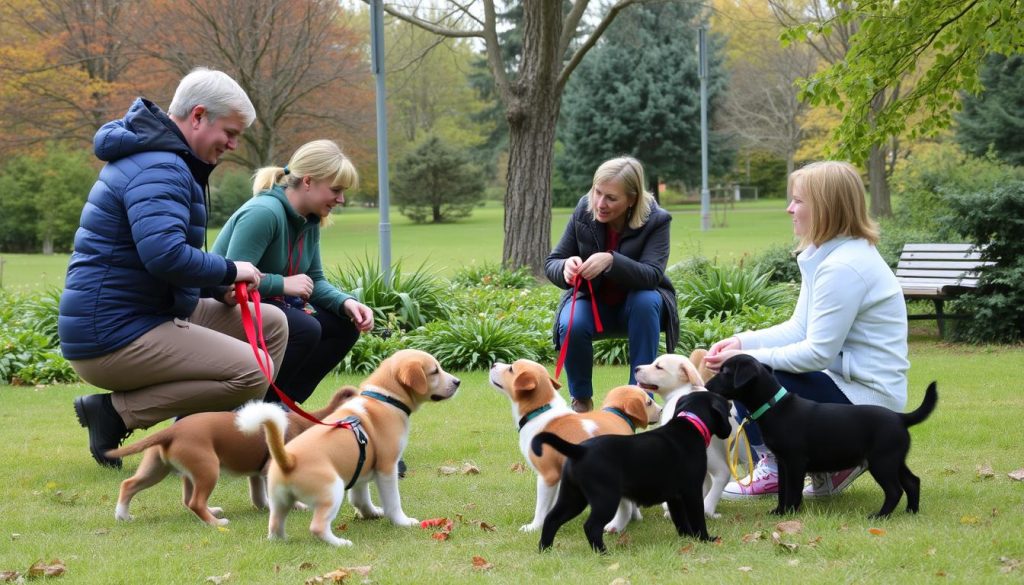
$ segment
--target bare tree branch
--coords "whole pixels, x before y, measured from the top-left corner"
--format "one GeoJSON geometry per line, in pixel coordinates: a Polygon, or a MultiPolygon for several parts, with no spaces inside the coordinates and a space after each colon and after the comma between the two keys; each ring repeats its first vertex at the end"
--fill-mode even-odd
{"type": "Polygon", "coordinates": [[[611,6],[598,25],[580,47],[575,52],[562,70],[556,83],[559,91],[564,87],[573,71],[578,65],[589,50],[593,47],[604,32],[622,10],[630,5],[637,3],[640,0],[619,0],[612,6],[611,6]]]}

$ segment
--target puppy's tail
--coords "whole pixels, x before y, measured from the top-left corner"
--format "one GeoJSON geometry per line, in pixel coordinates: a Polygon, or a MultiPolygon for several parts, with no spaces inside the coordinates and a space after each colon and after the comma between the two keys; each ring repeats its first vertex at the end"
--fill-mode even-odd
{"type": "Polygon", "coordinates": [[[535,455],[540,456],[541,454],[543,445],[547,444],[568,457],[574,459],[579,459],[584,455],[587,449],[584,446],[566,441],[554,433],[546,432],[542,432],[535,436],[531,443],[531,449],[535,455]]]}
{"type": "Polygon", "coordinates": [[[107,457],[114,458],[122,458],[128,455],[136,454],[154,446],[165,446],[171,443],[171,428],[169,427],[158,432],[148,436],[134,443],[116,449],[110,450],[105,453],[107,457]]]}
{"type": "Polygon", "coordinates": [[[904,422],[905,426],[909,427],[920,423],[927,419],[936,407],[938,399],[937,386],[934,380],[928,387],[921,405],[914,411],[907,413],[901,415],[904,422]]]}
{"type": "Polygon", "coordinates": [[[284,435],[288,425],[288,419],[284,409],[274,404],[257,401],[251,401],[242,407],[236,415],[236,427],[245,434],[256,434],[262,427],[265,431],[264,436],[271,456],[284,473],[290,473],[295,467],[295,457],[286,452],[285,447],[284,435]]]}

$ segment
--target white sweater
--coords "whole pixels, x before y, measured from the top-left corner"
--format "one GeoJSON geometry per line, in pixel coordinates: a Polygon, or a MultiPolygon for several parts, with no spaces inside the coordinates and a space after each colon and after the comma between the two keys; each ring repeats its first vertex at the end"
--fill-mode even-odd
{"type": "Polygon", "coordinates": [[[778,370],[797,373],[824,370],[853,404],[874,404],[902,412],[906,404],[908,359],[906,306],[897,280],[876,249],[864,239],[843,237],[828,241],[819,247],[811,246],[799,254],[798,261],[803,281],[793,316],[786,322],[766,329],[738,334],[742,350],[760,361],[778,370]]]}

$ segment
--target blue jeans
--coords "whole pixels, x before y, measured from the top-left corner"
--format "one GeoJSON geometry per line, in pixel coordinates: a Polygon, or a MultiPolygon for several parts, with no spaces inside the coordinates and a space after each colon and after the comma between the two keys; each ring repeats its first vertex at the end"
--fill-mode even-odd
{"type": "MultiPolygon", "coordinates": [[[[593,362],[593,339],[627,336],[629,347],[629,384],[635,384],[634,370],[638,366],[652,363],[657,355],[659,341],[662,300],[660,293],[654,290],[636,290],[628,293],[625,301],[619,305],[596,304],[604,330],[601,334],[596,333],[590,299],[577,299],[565,363],[570,395],[575,398],[591,398],[593,394],[592,376],[593,362]]],[[[565,304],[559,315],[558,329],[560,344],[564,344],[569,319],[571,300],[565,304]]]]}
{"type": "MultiPolygon", "coordinates": [[[[828,375],[820,371],[796,373],[774,370],[774,377],[785,389],[805,399],[820,403],[852,404],[828,375]]],[[[744,426],[751,446],[763,446],[763,439],[756,422],[750,421],[744,426]]],[[[735,400],[734,405],[740,420],[748,416],[749,410],[739,402],[735,400]]]]}

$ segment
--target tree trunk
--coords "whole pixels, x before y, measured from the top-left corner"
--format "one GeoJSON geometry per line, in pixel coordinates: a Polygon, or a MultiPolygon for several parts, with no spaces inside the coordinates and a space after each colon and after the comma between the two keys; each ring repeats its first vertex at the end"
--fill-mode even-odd
{"type": "Polygon", "coordinates": [[[873,218],[880,218],[892,216],[890,194],[886,170],[886,155],[885,150],[877,145],[873,145],[870,150],[868,161],[868,175],[870,194],[870,211],[873,218]]]}
{"type": "Polygon", "coordinates": [[[524,3],[522,60],[518,76],[504,92],[509,133],[508,185],[505,197],[503,264],[508,270],[528,266],[536,276],[543,276],[544,260],[550,252],[551,228],[551,185],[556,125],[559,117],[562,88],[558,82],[562,65],[558,47],[563,24],[562,2],[541,1],[524,3]]]}
{"type": "Polygon", "coordinates": [[[441,211],[441,204],[436,204],[432,206],[432,222],[436,224],[441,222],[442,224],[443,218],[441,211]]]}
{"type": "Polygon", "coordinates": [[[651,174],[649,182],[649,189],[653,196],[655,200],[659,205],[661,204],[660,195],[660,183],[659,178],[657,174],[651,174]]]}

